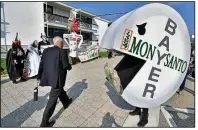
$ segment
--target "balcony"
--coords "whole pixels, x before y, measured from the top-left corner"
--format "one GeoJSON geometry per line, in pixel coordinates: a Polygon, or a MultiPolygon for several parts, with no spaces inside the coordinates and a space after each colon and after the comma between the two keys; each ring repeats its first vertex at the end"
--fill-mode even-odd
{"type": "MultiPolygon", "coordinates": [[[[48,24],[62,25],[62,27],[67,27],[69,29],[71,25],[71,21],[68,21],[70,20],[66,17],[54,14],[44,13],[44,22],[48,22],[48,24]]],[[[98,25],[94,24],[90,24],[82,22],[80,22],[79,29],[90,32],[97,33],[98,27],[98,25]]]]}
{"type": "Polygon", "coordinates": [[[64,25],[68,25],[69,24],[68,19],[67,17],[61,16],[54,14],[44,13],[44,22],[52,23],[55,24],[64,25]]]}
{"type": "Polygon", "coordinates": [[[92,24],[92,29],[98,29],[98,25],[94,24],[92,24]]]}
{"type": "Polygon", "coordinates": [[[98,25],[94,24],[90,24],[82,22],[80,22],[80,27],[78,28],[82,29],[95,33],[97,33],[98,27],[98,25]]]}

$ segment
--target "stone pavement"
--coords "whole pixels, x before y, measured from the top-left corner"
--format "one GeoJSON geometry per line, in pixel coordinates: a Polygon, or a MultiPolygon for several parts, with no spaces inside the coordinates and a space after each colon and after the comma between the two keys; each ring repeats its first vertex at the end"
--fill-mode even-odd
{"type": "Polygon", "coordinates": [[[177,127],[184,128],[182,127],[189,128],[195,127],[195,85],[194,81],[190,78],[188,78],[185,85],[185,89],[183,90],[182,95],[174,94],[168,101],[163,104],[162,103],[161,109],[159,121],[159,127],[177,127]]]}
{"type": "MultiPolygon", "coordinates": [[[[56,121],[54,127],[122,127],[128,115],[128,112],[134,108],[123,100],[112,88],[106,81],[105,76],[103,65],[107,62],[112,65],[116,65],[120,61],[122,57],[117,57],[112,59],[97,59],[93,61],[85,63],[81,63],[73,66],[72,70],[68,72],[65,88],[69,97],[72,97],[74,100],[72,104],[67,108],[69,109],[64,110],[60,101],[58,101],[55,111],[51,119],[56,121]]],[[[1,80],[1,127],[39,127],[41,121],[45,106],[47,103],[50,87],[39,87],[39,97],[37,102],[33,102],[33,90],[36,85],[36,81],[37,80],[33,79],[14,85],[8,80],[8,77],[2,77],[1,80]]]]}

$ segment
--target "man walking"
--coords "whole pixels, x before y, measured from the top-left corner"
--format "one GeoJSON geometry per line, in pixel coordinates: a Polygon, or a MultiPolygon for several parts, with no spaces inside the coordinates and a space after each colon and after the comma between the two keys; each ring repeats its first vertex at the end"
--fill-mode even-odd
{"type": "Polygon", "coordinates": [[[63,49],[62,51],[63,45],[63,41],[61,37],[56,36],[56,37],[53,38],[53,41],[55,46],[45,49],[42,55],[42,56],[39,68],[38,75],[37,79],[40,80],[40,86],[50,86],[52,87],[50,93],[48,102],[44,112],[42,122],[40,126],[43,127],[48,127],[52,125],[52,122],[49,122],[49,120],[52,115],[54,111],[56,106],[57,100],[59,98],[63,105],[63,106],[65,109],[71,104],[72,100],[70,97],[70,100],[63,88],[65,84],[67,72],[67,70],[71,70],[71,66],[69,63],[67,53],[64,53],[63,49]]]}

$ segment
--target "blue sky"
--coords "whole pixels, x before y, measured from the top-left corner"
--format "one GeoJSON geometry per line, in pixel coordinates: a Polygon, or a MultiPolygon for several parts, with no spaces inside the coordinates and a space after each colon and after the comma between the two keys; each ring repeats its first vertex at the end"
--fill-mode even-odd
{"type": "MultiPolygon", "coordinates": [[[[128,12],[144,5],[149,3],[151,2],[66,2],[66,3],[75,7],[80,8],[89,12],[91,12],[98,15],[105,14],[113,13],[128,12]]],[[[194,24],[195,15],[194,12],[195,6],[194,2],[163,2],[161,3],[167,4],[172,7],[178,11],[185,21],[188,27],[189,31],[190,34],[194,34],[195,29],[194,24]]],[[[112,21],[116,20],[118,18],[123,15],[118,14],[120,15],[115,15],[103,16],[103,18],[108,19],[112,21]]]]}

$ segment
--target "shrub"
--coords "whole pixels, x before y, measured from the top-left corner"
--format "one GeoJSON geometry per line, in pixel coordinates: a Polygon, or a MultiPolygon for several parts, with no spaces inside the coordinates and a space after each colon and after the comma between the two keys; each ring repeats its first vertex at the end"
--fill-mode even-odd
{"type": "Polygon", "coordinates": [[[6,63],[6,59],[1,59],[1,66],[4,70],[5,71],[1,72],[1,75],[3,75],[7,74],[6,63]]]}

